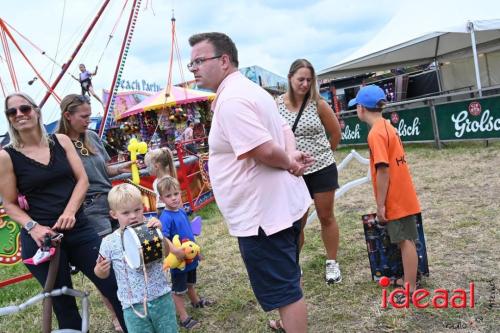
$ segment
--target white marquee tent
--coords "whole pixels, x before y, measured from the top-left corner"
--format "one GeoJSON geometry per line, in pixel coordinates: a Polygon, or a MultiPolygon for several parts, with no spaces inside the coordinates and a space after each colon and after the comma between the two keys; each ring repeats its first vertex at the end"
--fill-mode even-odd
{"type": "Polygon", "coordinates": [[[330,79],[390,69],[402,66],[409,66],[434,62],[440,63],[442,90],[451,90],[469,86],[479,87],[500,85],[500,18],[500,1],[479,0],[465,3],[445,1],[436,1],[430,6],[426,6],[426,1],[407,3],[377,35],[360,49],[339,63],[318,73],[319,79],[330,79]],[[445,24],[454,23],[444,28],[439,26],[445,24]]]}

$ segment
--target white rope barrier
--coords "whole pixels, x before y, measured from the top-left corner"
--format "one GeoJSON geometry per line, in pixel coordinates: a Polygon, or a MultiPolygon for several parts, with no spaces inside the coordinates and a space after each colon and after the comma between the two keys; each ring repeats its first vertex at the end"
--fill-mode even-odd
{"type": "MultiPolygon", "coordinates": [[[[349,182],[345,184],[338,189],[335,194],[335,198],[336,200],[342,196],[348,191],[353,188],[368,182],[370,182],[371,178],[370,171],[369,166],[366,176],[349,182]]],[[[337,165],[337,170],[340,177],[340,173],[353,159],[364,165],[369,165],[369,159],[362,157],[359,153],[352,149],[351,151],[344,159],[341,163],[337,165]]],[[[313,221],[317,218],[317,213],[315,209],[308,215],[307,221],[307,225],[313,221]]]]}
{"type": "Polygon", "coordinates": [[[56,289],[49,292],[43,292],[32,297],[25,302],[19,305],[8,306],[0,308],[0,316],[10,315],[24,310],[28,307],[40,302],[49,297],[55,297],[65,295],[82,298],[82,328],[80,331],[71,329],[67,329],[55,330],[51,333],[74,333],[79,332],[84,333],[88,332],[89,326],[89,313],[88,309],[89,305],[89,293],[76,290],[64,286],[60,289],[56,289]]]}

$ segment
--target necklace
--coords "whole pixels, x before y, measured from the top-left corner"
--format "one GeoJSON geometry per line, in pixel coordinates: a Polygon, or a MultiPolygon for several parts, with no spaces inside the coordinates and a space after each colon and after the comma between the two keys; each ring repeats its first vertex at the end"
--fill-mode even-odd
{"type": "Polygon", "coordinates": [[[72,140],[73,143],[76,149],[79,149],[81,155],[84,156],[89,156],[89,152],[87,148],[84,145],[82,141],[78,140],[72,140]]]}

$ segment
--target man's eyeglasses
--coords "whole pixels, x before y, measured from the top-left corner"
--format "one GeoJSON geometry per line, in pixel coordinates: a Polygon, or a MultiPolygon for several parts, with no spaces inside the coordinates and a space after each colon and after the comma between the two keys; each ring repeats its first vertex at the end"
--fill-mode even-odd
{"type": "Polygon", "coordinates": [[[28,114],[34,108],[30,105],[20,105],[19,107],[15,108],[15,107],[7,109],[5,112],[7,117],[12,117],[16,115],[18,110],[23,114],[28,114]]]}
{"type": "Polygon", "coordinates": [[[187,66],[188,70],[192,70],[199,67],[202,64],[206,61],[208,60],[217,59],[221,57],[222,57],[222,55],[218,55],[216,56],[215,56],[207,58],[202,58],[204,57],[194,59],[194,60],[187,64],[187,66]]]}

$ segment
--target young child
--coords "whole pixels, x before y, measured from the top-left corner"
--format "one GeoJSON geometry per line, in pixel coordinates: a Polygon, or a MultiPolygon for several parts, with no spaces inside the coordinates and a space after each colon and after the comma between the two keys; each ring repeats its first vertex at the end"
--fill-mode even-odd
{"type": "MultiPolygon", "coordinates": [[[[118,296],[123,308],[125,322],[128,332],[178,332],[175,314],[174,304],[171,295],[171,290],[162,269],[162,260],[147,264],[148,283],[146,284],[143,270],[134,270],[127,266],[122,248],[121,233],[128,225],[144,221],[142,200],[140,191],[131,184],[124,183],[112,188],[108,195],[111,216],[119,221],[120,228],[107,236],[103,239],[100,247],[99,256],[94,271],[99,278],[104,279],[109,276],[112,266],[118,285],[118,296]],[[147,288],[147,315],[143,318],[136,313],[144,314],[146,310],[143,306],[145,288],[147,288]]],[[[161,228],[161,223],[156,219],[148,222],[147,226],[151,228],[161,228]]],[[[174,248],[168,240],[168,249],[174,248]]]]}
{"type": "MultiPolygon", "coordinates": [[[[356,97],[348,103],[350,107],[356,105],[357,114],[360,120],[366,122],[371,128],[367,138],[370,151],[370,165],[373,185],[377,208],[377,217],[380,222],[388,221],[387,228],[391,242],[400,245],[404,272],[404,285],[409,284],[410,294],[415,290],[417,273],[418,258],[414,240],[418,238],[416,225],[417,215],[420,211],[419,203],[409,170],[402,142],[396,130],[387,120],[382,117],[382,109],[385,104],[386,98],[384,91],[376,85],[371,85],[361,88],[356,97]]],[[[403,281],[396,281],[396,285],[403,286],[403,281]]]]}
{"type": "Polygon", "coordinates": [[[86,68],[84,64],[80,64],[79,67],[80,71],[79,78],[77,78],[73,76],[73,78],[79,81],[81,86],[83,96],[87,94],[91,95],[95,98],[104,106],[102,101],[95,92],[92,83],[91,78],[97,74],[97,66],[96,69],[93,74],[90,71],[86,70],[86,68]]]}
{"type": "MultiPolygon", "coordinates": [[[[179,182],[173,177],[167,176],[160,179],[157,185],[157,190],[160,195],[160,200],[164,202],[165,208],[160,217],[163,235],[170,240],[177,234],[181,240],[186,239],[195,241],[189,220],[185,211],[181,208],[182,204],[180,188],[179,182]]],[[[172,284],[173,296],[176,308],[180,321],[180,326],[187,329],[195,328],[199,322],[188,315],[184,303],[184,294],[187,293],[193,307],[199,309],[214,303],[198,296],[195,289],[196,277],[196,269],[198,265],[198,257],[191,263],[187,264],[184,270],[175,269],[171,269],[172,284]]]]}
{"type": "Polygon", "coordinates": [[[151,176],[155,176],[156,178],[153,183],[153,189],[156,194],[156,200],[158,216],[160,216],[165,206],[165,205],[160,199],[157,189],[157,184],[160,179],[165,176],[171,176],[177,179],[177,173],[176,168],[174,164],[174,158],[172,152],[169,148],[163,147],[165,148],[156,149],[149,151],[146,155],[144,160],[146,165],[149,169],[151,176]]]}
{"type": "MultiPolygon", "coordinates": [[[[194,138],[194,124],[192,120],[188,120],[186,123],[186,127],[182,135],[182,140],[185,141],[192,141],[194,138]]],[[[186,154],[196,154],[198,150],[195,142],[191,142],[185,145],[186,150],[186,154]]]]}

